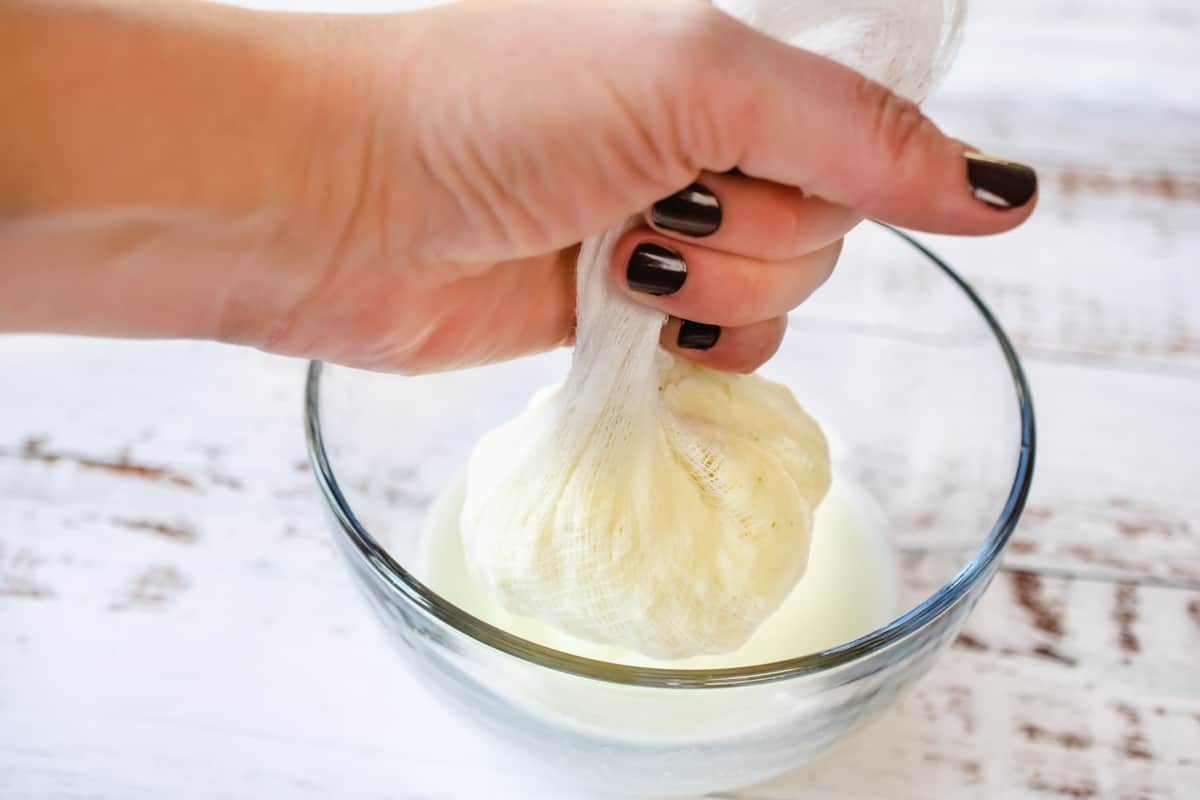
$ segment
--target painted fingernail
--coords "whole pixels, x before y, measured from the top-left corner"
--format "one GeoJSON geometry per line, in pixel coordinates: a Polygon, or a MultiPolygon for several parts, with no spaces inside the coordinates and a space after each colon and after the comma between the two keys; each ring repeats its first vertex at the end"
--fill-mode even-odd
{"type": "Polygon", "coordinates": [[[652,207],[651,216],[654,225],[662,229],[694,237],[703,237],[711,235],[719,229],[722,219],[722,211],[718,198],[704,186],[698,183],[694,183],[685,189],[657,203],[652,207]]]}
{"type": "Polygon", "coordinates": [[[966,152],[967,175],[974,197],[992,207],[999,209],[1018,208],[1028,203],[1037,190],[1037,176],[1033,169],[1026,165],[974,152],[966,152]]]}
{"type": "Polygon", "coordinates": [[[654,243],[644,243],[637,246],[627,265],[627,282],[630,288],[636,291],[657,296],[670,295],[680,290],[684,284],[687,270],[685,262],[679,254],[672,250],[654,243]]]}
{"type": "Polygon", "coordinates": [[[699,350],[708,350],[715,346],[721,336],[721,330],[719,326],[683,320],[680,326],[677,341],[678,346],[682,349],[699,350]]]}

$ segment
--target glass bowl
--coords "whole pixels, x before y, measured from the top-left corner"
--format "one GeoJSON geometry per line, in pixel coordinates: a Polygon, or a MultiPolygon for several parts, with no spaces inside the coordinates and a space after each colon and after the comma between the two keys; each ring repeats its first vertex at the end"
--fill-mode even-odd
{"type": "Polygon", "coordinates": [[[310,454],[338,548],[376,613],[415,670],[450,703],[527,759],[539,781],[610,795],[667,796],[732,789],[766,779],[811,761],[879,714],[926,672],[955,636],[993,576],[1026,500],[1034,461],[1034,419],[1028,386],[1015,352],[993,315],[960,277],[921,244],[883,225],[863,225],[848,238],[841,263],[830,282],[791,316],[789,336],[762,373],[788,385],[829,434],[835,474],[848,477],[873,499],[898,566],[899,615],[883,627],[825,650],[751,667],[711,670],[635,667],[586,659],[539,645],[492,626],[450,603],[418,579],[426,518],[433,499],[457,478],[479,436],[517,414],[537,388],[562,379],[570,358],[565,350],[460,372],[414,377],[375,374],[316,362],[310,365],[306,394],[306,424],[310,454]]]}

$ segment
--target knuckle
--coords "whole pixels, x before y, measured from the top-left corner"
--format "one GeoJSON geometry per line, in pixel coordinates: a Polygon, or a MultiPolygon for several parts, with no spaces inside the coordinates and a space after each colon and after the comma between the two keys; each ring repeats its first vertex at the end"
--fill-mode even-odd
{"type": "Polygon", "coordinates": [[[788,316],[780,316],[767,321],[762,327],[762,337],[759,352],[760,362],[765,362],[775,355],[781,346],[787,328],[788,316]]]}
{"type": "Polygon", "coordinates": [[[801,190],[793,189],[789,195],[776,203],[775,207],[781,210],[783,217],[779,226],[780,231],[778,248],[766,255],[770,258],[787,259],[800,257],[811,250],[812,222],[809,208],[804,202],[805,197],[801,190]]]}
{"type": "Polygon", "coordinates": [[[828,259],[831,269],[838,261],[844,248],[845,241],[844,237],[838,239],[828,247],[828,259]]]}
{"type": "Polygon", "coordinates": [[[839,239],[827,248],[824,254],[820,279],[818,287],[824,284],[832,275],[839,261],[844,245],[844,239],[839,239]]]}
{"type": "Polygon", "coordinates": [[[748,373],[757,369],[773,357],[781,345],[786,324],[786,317],[774,317],[743,329],[742,338],[735,366],[735,371],[748,373]]]}
{"type": "Polygon", "coordinates": [[[677,155],[687,161],[692,173],[707,169],[721,170],[732,167],[738,159],[737,125],[731,123],[753,117],[760,101],[755,83],[735,78],[744,73],[745,59],[740,32],[728,16],[704,2],[687,6],[666,23],[654,45],[655,55],[651,72],[655,77],[660,104],[673,122],[677,155]]]}
{"type": "Polygon", "coordinates": [[[869,143],[875,150],[883,155],[894,168],[903,168],[911,158],[916,146],[929,125],[928,120],[915,103],[894,93],[884,86],[863,76],[858,86],[858,97],[866,111],[868,123],[869,143]]]}
{"type": "Polygon", "coordinates": [[[665,55],[668,63],[682,67],[678,71],[683,74],[696,70],[709,71],[733,58],[729,33],[729,18],[707,3],[697,3],[681,9],[664,20],[664,28],[659,37],[660,52],[665,55]]]}
{"type": "Polygon", "coordinates": [[[806,285],[807,296],[821,287],[833,273],[839,258],[843,242],[839,240],[811,253],[802,260],[804,272],[807,278],[806,285]]]}

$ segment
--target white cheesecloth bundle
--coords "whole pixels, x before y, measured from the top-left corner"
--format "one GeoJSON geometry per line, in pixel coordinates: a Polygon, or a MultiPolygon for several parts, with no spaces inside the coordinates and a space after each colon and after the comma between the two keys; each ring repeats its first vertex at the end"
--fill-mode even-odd
{"type": "MultiPolygon", "coordinates": [[[[481,439],[468,465],[461,531],[467,566],[498,603],[511,612],[539,619],[575,636],[667,660],[737,650],[786,597],[805,571],[814,512],[831,483],[825,436],[784,387],[754,375],[724,374],[675,359],[657,346],[664,315],[630,302],[609,285],[606,268],[615,241],[639,220],[634,220],[584,243],[578,260],[577,345],[566,382],[540,393],[523,414],[481,439]]],[[[918,101],[923,99],[954,55],[965,0],[717,0],[716,6],[772,36],[834,58],[918,101]]]]}

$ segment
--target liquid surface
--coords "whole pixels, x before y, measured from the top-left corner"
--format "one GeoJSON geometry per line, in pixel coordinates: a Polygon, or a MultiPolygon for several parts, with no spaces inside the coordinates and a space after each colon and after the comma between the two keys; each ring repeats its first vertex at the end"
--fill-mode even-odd
{"type": "Polygon", "coordinates": [[[669,661],[657,661],[627,649],[596,644],[565,634],[539,621],[515,615],[496,605],[469,573],[464,559],[458,521],[463,501],[463,481],[457,481],[433,505],[425,534],[419,578],[445,599],[478,618],[518,636],[578,656],[627,665],[684,669],[715,669],[748,666],[794,658],[846,643],[889,622],[895,615],[897,603],[896,567],[877,511],[864,491],[835,475],[832,488],[816,513],[809,564],[804,576],[777,611],[767,619],[746,644],[734,652],[669,661]]]}

